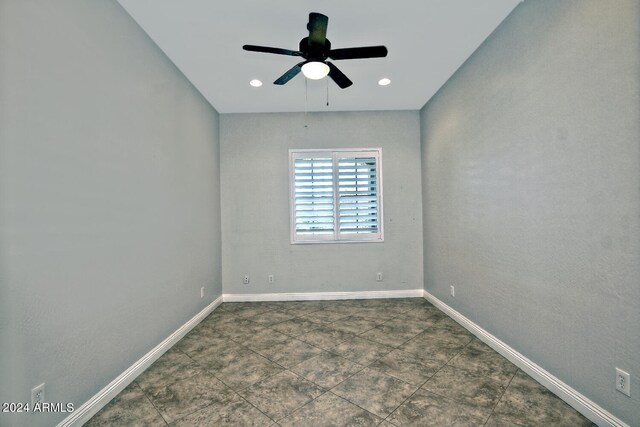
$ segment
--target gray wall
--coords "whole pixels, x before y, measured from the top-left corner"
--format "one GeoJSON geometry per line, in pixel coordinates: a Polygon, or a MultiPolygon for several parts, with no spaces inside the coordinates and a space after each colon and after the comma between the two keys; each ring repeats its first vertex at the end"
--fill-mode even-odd
{"type": "Polygon", "coordinates": [[[614,414],[635,426],[640,418],[640,227],[640,102],[639,91],[640,61],[640,1],[571,1],[541,0],[523,2],[421,111],[425,289],[614,414]],[[632,399],[615,391],[614,385],[616,365],[632,374],[632,399]],[[456,285],[456,298],[449,297],[450,284],[456,285]]]}
{"type": "Polygon", "coordinates": [[[419,117],[417,110],[390,112],[340,113],[316,113],[308,115],[306,129],[304,114],[223,114],[220,119],[221,139],[221,159],[224,294],[300,292],[367,291],[417,289],[422,287],[422,247],[419,117]],[[348,147],[382,147],[385,243],[322,244],[290,245],[288,150],[295,148],[343,148],[348,147]],[[251,283],[243,286],[242,279],[245,274],[251,275],[251,283]],[[384,282],[375,282],[378,270],[384,273],[384,282]],[[275,283],[267,284],[267,274],[275,274],[275,283]]]}
{"type": "MultiPolygon", "coordinates": [[[[48,401],[80,405],[221,294],[221,274],[218,115],[115,1],[93,0],[4,0],[0,4],[0,402],[29,402],[31,388],[45,381],[48,401]],[[206,298],[200,299],[201,286],[206,287],[206,298]]],[[[65,414],[11,417],[1,414],[0,425],[52,425],[63,418],[65,414]]]]}

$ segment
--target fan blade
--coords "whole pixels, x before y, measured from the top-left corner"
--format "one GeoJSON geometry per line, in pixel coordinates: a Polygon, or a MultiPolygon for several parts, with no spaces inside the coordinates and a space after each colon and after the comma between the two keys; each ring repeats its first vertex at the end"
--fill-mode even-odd
{"type": "Polygon", "coordinates": [[[260,46],[250,45],[244,45],[243,48],[244,50],[249,51],[267,53],[294,56],[302,56],[302,53],[298,51],[294,51],[286,49],[277,48],[260,46]]]}
{"type": "Polygon", "coordinates": [[[328,17],[319,13],[313,13],[313,12],[309,14],[309,23],[307,24],[307,28],[309,31],[309,35],[308,40],[309,46],[314,46],[323,48],[325,46],[326,36],[328,21],[328,17]]]}
{"type": "Polygon", "coordinates": [[[330,69],[329,74],[328,74],[335,82],[341,89],[345,89],[353,84],[353,82],[334,65],[330,62],[326,62],[330,69]]]}
{"type": "Polygon", "coordinates": [[[293,78],[294,77],[301,71],[301,66],[306,62],[304,61],[302,62],[297,64],[286,72],[274,82],[274,84],[279,85],[283,85],[293,78]]]}
{"type": "Polygon", "coordinates": [[[386,57],[388,52],[386,46],[370,46],[366,47],[346,48],[338,49],[334,49],[329,52],[328,56],[332,59],[336,60],[351,59],[360,59],[369,58],[386,57]]]}

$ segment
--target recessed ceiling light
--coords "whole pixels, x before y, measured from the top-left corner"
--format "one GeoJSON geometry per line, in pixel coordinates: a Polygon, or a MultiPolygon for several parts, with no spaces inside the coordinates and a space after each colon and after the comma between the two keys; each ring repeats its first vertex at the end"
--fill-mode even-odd
{"type": "Polygon", "coordinates": [[[391,82],[391,80],[387,78],[383,78],[379,80],[378,83],[381,86],[386,86],[390,84],[391,82]]]}
{"type": "Polygon", "coordinates": [[[254,79],[250,81],[249,84],[254,87],[258,87],[262,86],[263,83],[259,80],[258,79],[254,79]]]}

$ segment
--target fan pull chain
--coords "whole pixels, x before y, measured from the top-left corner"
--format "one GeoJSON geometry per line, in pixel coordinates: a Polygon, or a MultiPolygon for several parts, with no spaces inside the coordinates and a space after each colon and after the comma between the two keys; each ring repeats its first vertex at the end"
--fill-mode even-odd
{"type": "Polygon", "coordinates": [[[304,126],[306,129],[308,126],[307,120],[308,100],[308,81],[305,77],[305,103],[304,126]]]}
{"type": "Polygon", "coordinates": [[[326,83],[326,102],[327,108],[329,105],[329,81],[328,76],[326,79],[325,77],[326,83]]]}

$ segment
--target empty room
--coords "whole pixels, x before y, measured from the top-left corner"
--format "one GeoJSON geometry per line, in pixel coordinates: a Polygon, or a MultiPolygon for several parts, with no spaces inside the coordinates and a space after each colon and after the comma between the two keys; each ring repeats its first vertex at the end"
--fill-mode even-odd
{"type": "Polygon", "coordinates": [[[640,427],[640,0],[413,0],[391,3],[354,1],[0,0],[0,427],[159,426],[561,426],[640,427]]]}

